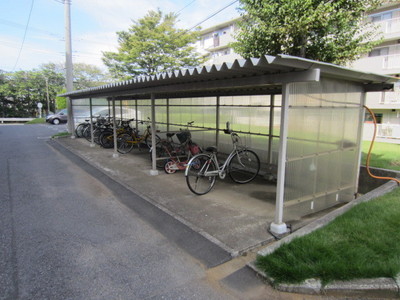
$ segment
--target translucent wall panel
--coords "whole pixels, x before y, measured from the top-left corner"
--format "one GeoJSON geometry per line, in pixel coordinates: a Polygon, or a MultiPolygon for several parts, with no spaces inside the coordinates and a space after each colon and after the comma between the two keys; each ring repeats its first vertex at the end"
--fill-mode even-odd
{"type": "MultiPolygon", "coordinates": [[[[268,155],[268,143],[270,127],[271,95],[259,95],[255,96],[240,96],[220,97],[219,117],[219,129],[226,129],[226,122],[230,122],[230,128],[235,131],[238,131],[244,145],[254,150],[259,155],[262,162],[266,162],[268,155]]],[[[220,132],[219,137],[219,149],[224,152],[229,153],[232,148],[232,144],[230,136],[220,132]]]]}
{"type": "Polygon", "coordinates": [[[170,131],[178,131],[181,129],[186,127],[188,122],[193,122],[193,126],[191,129],[192,135],[192,139],[199,144],[204,147],[216,144],[216,135],[215,130],[216,126],[217,112],[216,105],[217,101],[216,97],[202,97],[198,98],[185,98],[181,99],[179,98],[169,99],[169,113],[170,131]]]}
{"type": "MultiPolygon", "coordinates": [[[[226,128],[226,122],[230,122],[231,129],[237,131],[242,139],[243,144],[256,151],[262,162],[276,164],[278,155],[281,100],[281,95],[271,96],[267,95],[249,96],[181,98],[155,99],[156,128],[159,132],[160,137],[164,138],[167,131],[173,132],[185,128],[188,122],[194,121],[191,131],[193,139],[203,147],[212,146],[217,146],[220,152],[230,153],[232,147],[230,135],[225,135],[222,130],[226,128]],[[272,149],[271,153],[267,152],[271,138],[272,149]],[[275,106],[271,106],[271,101],[274,96],[275,106]]],[[[135,117],[137,109],[138,120],[146,120],[151,117],[151,100],[133,100],[116,101],[117,118],[122,109],[124,118],[130,119],[135,117]]],[[[139,130],[143,131],[144,125],[138,124],[139,130]]]]}
{"type": "Polygon", "coordinates": [[[328,79],[324,79],[320,82],[310,83],[294,83],[289,85],[289,94],[288,131],[284,202],[287,213],[284,218],[300,217],[332,206],[340,202],[352,200],[357,187],[356,181],[358,172],[358,157],[360,144],[360,119],[362,111],[362,105],[363,90],[361,86],[343,81],[328,79]]]}
{"type": "MultiPolygon", "coordinates": [[[[72,108],[74,119],[75,126],[82,122],[86,122],[84,121],[90,118],[90,98],[85,98],[83,99],[74,99],[72,102],[72,108]]],[[[101,115],[104,116],[111,115],[109,108],[107,99],[103,98],[92,98],[92,115],[97,116],[101,115]]]]}

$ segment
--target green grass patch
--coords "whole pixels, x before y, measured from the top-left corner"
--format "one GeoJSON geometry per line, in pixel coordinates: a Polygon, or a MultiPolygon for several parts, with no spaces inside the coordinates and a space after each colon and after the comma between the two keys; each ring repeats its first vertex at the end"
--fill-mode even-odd
{"type": "MultiPolygon", "coordinates": [[[[379,168],[390,169],[400,171],[400,144],[393,144],[389,143],[375,142],[372,151],[370,163],[370,166],[379,168]]],[[[370,143],[369,141],[363,141],[362,146],[362,164],[365,165],[366,163],[366,159],[370,143]]]]}
{"type": "Polygon", "coordinates": [[[63,137],[67,136],[71,136],[72,135],[68,132],[61,132],[59,133],[58,133],[52,136],[52,138],[63,137]]]}
{"type": "Polygon", "coordinates": [[[256,261],[256,265],[275,280],[275,283],[298,283],[310,278],[320,278],[323,284],[336,280],[346,280],[383,277],[395,277],[400,271],[400,187],[391,192],[368,202],[359,204],[326,226],[308,235],[295,239],[291,242],[284,245],[268,256],[259,256],[256,261]]]}
{"type": "Polygon", "coordinates": [[[34,119],[25,123],[26,124],[41,124],[46,123],[45,118],[37,118],[35,119],[34,119]]]}

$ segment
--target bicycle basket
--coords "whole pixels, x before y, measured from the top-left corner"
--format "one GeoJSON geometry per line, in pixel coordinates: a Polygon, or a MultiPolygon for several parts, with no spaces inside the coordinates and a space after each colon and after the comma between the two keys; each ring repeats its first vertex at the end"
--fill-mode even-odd
{"type": "Polygon", "coordinates": [[[182,131],[176,134],[176,135],[180,143],[184,143],[188,141],[188,140],[191,136],[190,132],[188,131],[182,131]]]}

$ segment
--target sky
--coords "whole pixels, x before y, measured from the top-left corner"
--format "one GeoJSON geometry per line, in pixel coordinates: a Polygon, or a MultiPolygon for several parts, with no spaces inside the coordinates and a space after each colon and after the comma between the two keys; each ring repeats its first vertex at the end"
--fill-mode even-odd
{"type": "MultiPolygon", "coordinates": [[[[116,51],[118,45],[116,32],[126,30],[131,26],[133,20],[137,20],[145,16],[148,11],[159,9],[164,13],[174,12],[179,14],[177,28],[189,29],[211,16],[219,10],[231,4],[234,0],[71,0],[71,26],[73,62],[92,64],[106,70],[101,60],[103,51],[116,51]]],[[[65,11],[64,0],[0,0],[0,70],[7,71],[14,71],[38,69],[41,64],[52,62],[57,63],[65,63],[65,11]]],[[[204,29],[229,20],[239,16],[237,1],[199,26],[204,29]]]]}

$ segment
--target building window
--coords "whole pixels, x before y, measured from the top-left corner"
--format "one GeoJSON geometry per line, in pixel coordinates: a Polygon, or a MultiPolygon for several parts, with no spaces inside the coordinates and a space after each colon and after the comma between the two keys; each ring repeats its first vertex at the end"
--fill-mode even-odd
{"type": "MultiPolygon", "coordinates": [[[[383,114],[381,113],[374,113],[375,115],[375,119],[376,117],[377,124],[382,124],[382,120],[383,114]]],[[[373,123],[373,119],[371,115],[367,112],[366,114],[365,112],[365,123],[373,123]]]]}
{"type": "Polygon", "coordinates": [[[382,48],[378,48],[374,49],[370,52],[369,53],[369,57],[381,56],[385,56],[388,55],[389,51],[389,48],[388,47],[384,47],[382,48]]]}
{"type": "Polygon", "coordinates": [[[386,12],[384,13],[372,16],[372,22],[378,22],[386,20],[389,20],[393,18],[393,16],[392,12],[386,12]]]}

